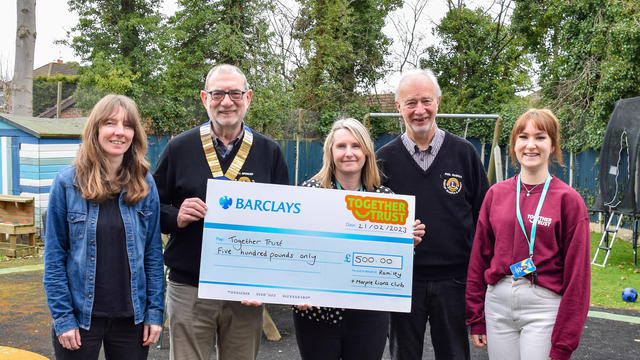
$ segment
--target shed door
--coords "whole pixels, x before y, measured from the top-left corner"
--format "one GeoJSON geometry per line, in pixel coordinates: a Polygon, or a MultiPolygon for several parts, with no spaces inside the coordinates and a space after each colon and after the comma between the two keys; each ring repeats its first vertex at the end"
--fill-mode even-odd
{"type": "Polygon", "coordinates": [[[0,160],[1,164],[0,171],[0,193],[2,194],[9,195],[13,194],[13,187],[12,189],[13,181],[13,156],[12,146],[16,137],[0,137],[0,160]]]}

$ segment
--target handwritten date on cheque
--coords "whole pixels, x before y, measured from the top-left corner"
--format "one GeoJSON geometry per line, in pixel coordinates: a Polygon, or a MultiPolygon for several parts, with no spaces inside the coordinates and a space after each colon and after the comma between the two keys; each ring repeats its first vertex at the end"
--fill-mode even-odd
{"type": "Polygon", "coordinates": [[[391,233],[398,233],[403,234],[407,233],[407,228],[403,226],[393,225],[387,224],[365,223],[351,224],[353,223],[347,223],[347,228],[355,226],[358,230],[370,230],[391,233]]]}

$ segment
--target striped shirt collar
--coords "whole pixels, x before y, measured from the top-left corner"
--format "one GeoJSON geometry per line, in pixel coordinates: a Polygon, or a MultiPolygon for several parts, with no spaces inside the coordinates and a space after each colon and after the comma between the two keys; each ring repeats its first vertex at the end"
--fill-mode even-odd
{"type": "Polygon", "coordinates": [[[408,135],[406,132],[401,135],[402,142],[409,153],[419,166],[424,170],[428,168],[434,160],[438,153],[444,141],[445,135],[444,131],[438,128],[436,128],[435,134],[426,150],[420,150],[412,139],[408,135]]]}
{"type": "MultiPolygon", "coordinates": [[[[426,150],[422,150],[432,154],[436,156],[444,141],[445,135],[443,130],[437,127],[433,138],[430,143],[426,150]]],[[[405,131],[401,136],[401,140],[411,155],[417,152],[416,150],[417,146],[415,142],[410,138],[405,131]]]]}

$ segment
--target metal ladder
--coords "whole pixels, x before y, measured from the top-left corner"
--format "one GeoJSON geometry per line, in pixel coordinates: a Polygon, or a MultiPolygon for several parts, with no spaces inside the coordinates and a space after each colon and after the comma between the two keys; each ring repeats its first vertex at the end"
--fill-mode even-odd
{"type": "Polygon", "coordinates": [[[610,214],[605,228],[600,242],[592,260],[591,264],[596,266],[605,267],[613,245],[617,235],[623,218],[623,214],[619,212],[612,211],[610,214]],[[602,263],[597,263],[598,256],[601,250],[605,252],[604,259],[602,263]],[[617,221],[614,229],[611,228],[611,225],[615,216],[617,216],[617,221]],[[609,240],[609,234],[612,234],[610,241],[609,240]]]}

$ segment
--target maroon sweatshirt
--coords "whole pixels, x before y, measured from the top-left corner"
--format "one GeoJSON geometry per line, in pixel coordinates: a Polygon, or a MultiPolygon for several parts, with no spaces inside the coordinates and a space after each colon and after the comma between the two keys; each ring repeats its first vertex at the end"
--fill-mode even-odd
{"type": "MultiPolygon", "coordinates": [[[[578,345],[589,308],[590,284],[590,242],[589,219],[584,201],[576,191],[560,180],[553,176],[539,216],[533,252],[533,259],[538,275],[534,285],[544,287],[562,296],[552,335],[550,358],[563,360],[569,358],[578,345]]],[[[467,325],[471,326],[471,334],[486,334],[484,307],[484,302],[487,284],[493,285],[510,273],[509,266],[523,260],[529,256],[529,247],[516,216],[516,194],[517,178],[513,177],[492,186],[484,198],[477,225],[468,271],[466,298],[467,325]]],[[[543,188],[540,183],[527,198],[525,189],[521,184],[520,203],[522,219],[529,237],[535,213],[543,188]]],[[[526,185],[530,190],[534,185],[526,185]]]]}

